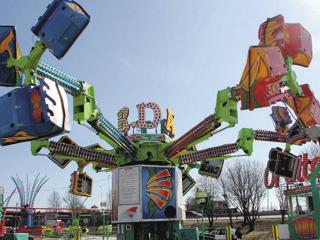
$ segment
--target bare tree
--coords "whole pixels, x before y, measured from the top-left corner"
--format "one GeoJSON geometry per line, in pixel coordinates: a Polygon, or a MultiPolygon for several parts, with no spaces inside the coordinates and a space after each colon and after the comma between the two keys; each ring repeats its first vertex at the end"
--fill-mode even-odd
{"type": "Polygon", "coordinates": [[[60,208],[62,204],[62,200],[59,193],[57,191],[53,191],[50,195],[48,199],[48,204],[50,208],[60,208]]]}
{"type": "Polygon", "coordinates": [[[208,202],[205,208],[205,212],[207,215],[210,228],[213,226],[214,214],[215,209],[214,208],[214,200],[217,199],[219,186],[217,179],[209,177],[204,177],[202,176],[198,179],[197,184],[197,188],[199,191],[203,191],[208,193],[208,202]]]}
{"type": "Polygon", "coordinates": [[[258,212],[260,209],[261,203],[264,197],[266,190],[263,181],[263,167],[258,163],[247,159],[246,161],[240,161],[236,162],[230,167],[224,170],[222,177],[220,178],[222,190],[222,194],[224,198],[228,203],[228,204],[238,208],[238,209],[242,214],[244,218],[244,225],[249,225],[249,232],[254,230],[255,223],[258,216],[258,212]]]}
{"type": "Polygon", "coordinates": [[[67,208],[71,209],[73,219],[74,218],[78,218],[79,216],[77,209],[80,209],[85,207],[84,204],[87,199],[88,198],[83,199],[80,197],[76,195],[70,194],[72,193],[67,193],[63,199],[63,200],[65,203],[67,208]]]}
{"type": "Polygon", "coordinates": [[[194,211],[198,210],[195,208],[197,207],[196,204],[196,199],[194,195],[193,196],[189,196],[186,200],[186,207],[187,211],[194,211]]]}
{"type": "Polygon", "coordinates": [[[308,158],[311,159],[320,155],[320,149],[318,145],[312,142],[311,142],[307,144],[306,145],[301,152],[301,154],[307,153],[308,154],[308,158]]]}

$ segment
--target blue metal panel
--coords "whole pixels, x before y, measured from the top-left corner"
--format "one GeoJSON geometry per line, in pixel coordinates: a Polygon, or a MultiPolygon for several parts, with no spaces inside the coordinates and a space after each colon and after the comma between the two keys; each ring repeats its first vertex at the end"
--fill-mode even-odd
{"type": "Polygon", "coordinates": [[[62,98],[60,99],[57,93],[58,90],[52,86],[47,85],[48,82],[42,81],[40,85],[36,87],[20,88],[16,89],[1,97],[0,98],[0,145],[7,145],[42,138],[55,136],[63,133],[68,130],[68,114],[67,103],[62,99],[66,99],[65,92],[60,88],[62,98]]]}
{"type": "Polygon", "coordinates": [[[39,18],[37,24],[31,28],[32,32],[36,35],[45,43],[46,43],[51,52],[59,59],[62,58],[80,34],[88,24],[90,20],[90,17],[87,13],[79,4],[74,1],[66,0],[54,0],[47,8],[46,12],[39,18]]]}
{"type": "Polygon", "coordinates": [[[9,58],[9,57],[16,58],[17,58],[17,49],[16,36],[15,27],[13,26],[0,26],[0,86],[15,86],[17,81],[18,75],[14,67],[10,68],[7,67],[7,62],[9,58]]]}

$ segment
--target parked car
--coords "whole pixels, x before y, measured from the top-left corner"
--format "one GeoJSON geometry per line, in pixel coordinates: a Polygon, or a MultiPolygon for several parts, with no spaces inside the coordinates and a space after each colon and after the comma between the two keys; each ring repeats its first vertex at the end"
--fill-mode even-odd
{"type": "MultiPolygon", "coordinates": [[[[205,238],[205,240],[226,240],[226,229],[222,227],[220,227],[218,228],[205,230],[203,234],[205,238]]],[[[232,230],[233,236],[235,231],[233,228],[232,230]]],[[[202,235],[200,232],[200,239],[202,240],[202,235]]]]}

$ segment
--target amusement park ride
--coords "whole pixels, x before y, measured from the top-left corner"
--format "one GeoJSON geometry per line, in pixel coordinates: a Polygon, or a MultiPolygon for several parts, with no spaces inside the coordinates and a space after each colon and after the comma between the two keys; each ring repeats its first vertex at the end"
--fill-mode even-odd
{"type": "Polygon", "coordinates": [[[137,104],[139,119],[132,123],[128,122],[129,110],[126,106],[118,112],[118,128],[112,125],[104,116],[97,105],[93,86],[41,61],[42,54],[48,49],[58,60],[63,57],[90,21],[88,13],[76,2],[68,0],[54,0],[31,30],[39,39],[32,48],[28,56],[22,56],[17,42],[15,28],[11,26],[1,26],[0,31],[0,85],[16,88],[0,98],[0,145],[7,145],[30,141],[32,154],[36,156],[44,150],[48,150],[48,157],[62,169],[71,161],[75,161],[79,167],[71,176],[71,193],[82,196],[91,196],[92,178],[83,171],[90,163],[96,172],[113,171],[113,205],[112,220],[118,227],[118,239],[197,239],[197,231],[183,229],[180,223],[184,218],[182,196],[196,183],[187,173],[194,168],[198,168],[200,174],[213,177],[219,177],[225,159],[235,157],[234,153],[241,150],[248,156],[253,153],[253,140],[285,143],[285,149],[275,148],[269,152],[268,170],[275,176],[282,176],[294,180],[301,167],[301,159],[290,152],[290,145],[301,145],[309,141],[318,142],[320,135],[320,106],[308,84],[299,85],[292,65],[308,67],[312,59],[312,46],[310,33],[298,23],[285,23],[283,16],[278,15],[261,24],[259,31],[259,44],[249,48],[247,61],[239,85],[218,91],[214,113],[210,115],[176,140],[170,140],[175,136],[173,111],[167,108],[167,119],[162,119],[161,109],[156,103],[150,102],[137,104]],[[234,126],[238,121],[238,102],[241,102],[241,110],[253,110],[282,102],[285,106],[273,106],[271,116],[275,124],[275,131],[245,128],[241,129],[236,142],[197,151],[196,145],[221,131],[234,126]],[[52,141],[50,138],[70,131],[67,93],[73,97],[73,120],[94,130],[98,136],[112,146],[113,150],[107,150],[97,144],[82,148],[65,135],[58,141],[52,141]],[[145,118],[146,109],[152,110],[154,116],[151,122],[145,118]],[[147,129],[157,129],[161,124],[161,133],[149,134],[147,129]],[[289,107],[295,114],[296,118],[293,124],[289,114],[289,107]],[[138,129],[136,134],[128,135],[130,129],[138,129]]]}

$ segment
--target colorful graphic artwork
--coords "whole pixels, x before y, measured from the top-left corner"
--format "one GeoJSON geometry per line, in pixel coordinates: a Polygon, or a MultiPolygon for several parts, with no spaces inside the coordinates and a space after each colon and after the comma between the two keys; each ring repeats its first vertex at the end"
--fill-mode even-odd
{"type": "Polygon", "coordinates": [[[133,206],[135,207],[132,207],[128,209],[124,212],[129,218],[133,218],[135,213],[137,212],[138,206],[133,206]]]}
{"type": "Polygon", "coordinates": [[[314,217],[304,216],[293,221],[293,225],[295,230],[298,237],[302,239],[312,239],[316,238],[317,234],[316,233],[316,225],[314,217]]]}
{"type": "Polygon", "coordinates": [[[176,217],[176,205],[175,182],[175,168],[155,167],[142,167],[142,191],[146,194],[142,194],[142,201],[143,219],[163,219],[172,218],[176,217]]]}
{"type": "Polygon", "coordinates": [[[132,205],[130,206],[126,205],[128,206],[119,206],[119,221],[122,222],[131,222],[140,221],[141,219],[141,210],[139,205],[132,205]]]}
{"type": "Polygon", "coordinates": [[[16,40],[16,36],[15,27],[13,26],[1,26],[0,31],[0,68],[1,72],[0,77],[0,86],[15,86],[20,78],[20,73],[18,73],[14,67],[8,67],[7,65],[7,61],[11,58],[20,58],[21,54],[20,49],[16,40]]]}

